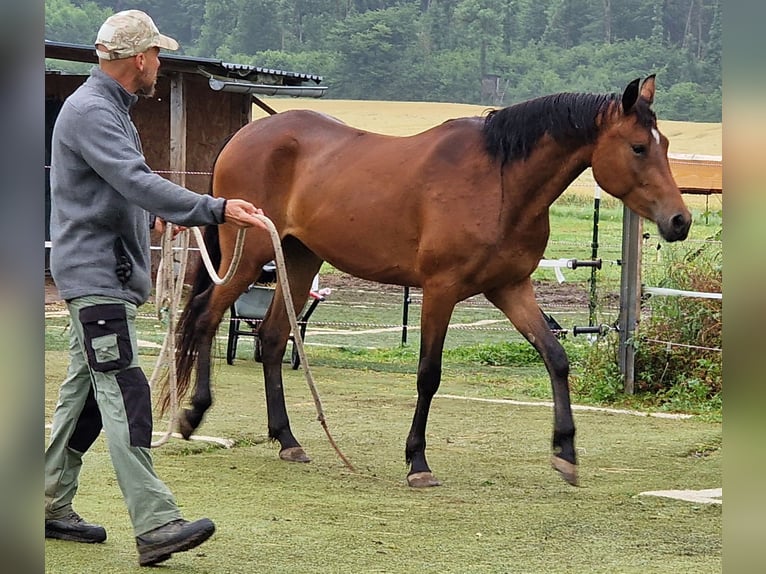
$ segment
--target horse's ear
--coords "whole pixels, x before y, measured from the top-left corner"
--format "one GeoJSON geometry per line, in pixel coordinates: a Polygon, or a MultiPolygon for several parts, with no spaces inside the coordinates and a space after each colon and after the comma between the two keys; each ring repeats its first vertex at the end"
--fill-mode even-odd
{"type": "Polygon", "coordinates": [[[655,91],[655,74],[652,74],[645,79],[641,86],[640,93],[640,97],[644,100],[650,105],[653,103],[655,91]]]}
{"type": "Polygon", "coordinates": [[[632,109],[636,102],[638,97],[639,91],[638,89],[640,78],[636,78],[636,79],[629,83],[624,92],[622,96],[622,105],[624,113],[628,113],[632,109]]]}

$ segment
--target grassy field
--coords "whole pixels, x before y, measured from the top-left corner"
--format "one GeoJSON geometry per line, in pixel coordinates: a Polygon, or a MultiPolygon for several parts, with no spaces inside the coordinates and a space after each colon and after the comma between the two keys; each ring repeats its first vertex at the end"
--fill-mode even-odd
{"type": "MultiPolygon", "coordinates": [[[[175,556],[162,571],[192,573],[464,573],[713,573],[721,570],[721,506],[639,495],[648,490],[713,488],[722,484],[721,424],[694,419],[678,420],[576,411],[581,486],[575,489],[558,478],[548,463],[551,426],[550,407],[497,404],[449,398],[526,397],[528,385],[544,376],[539,368],[523,370],[451,363],[433,406],[428,428],[429,460],[443,486],[421,492],[405,486],[404,442],[415,402],[414,364],[380,364],[354,369],[333,367],[330,354],[315,359],[313,369],[331,433],[357,471],[349,472],[332,449],[316,419],[315,408],[301,372],[285,370],[285,389],[293,430],[314,460],[308,465],[280,462],[275,445],[267,441],[260,369],[250,360],[228,365],[219,357],[215,366],[215,404],[198,432],[235,440],[235,447],[225,450],[202,442],[174,440],[153,452],[159,474],[171,485],[186,518],[211,517],[219,527],[213,538],[197,550],[175,556]]],[[[51,540],[45,542],[46,572],[57,574],[139,572],[130,524],[101,438],[86,457],[76,508],[87,518],[104,524],[110,534],[105,545],[79,545],[51,540]]],[[[50,416],[67,360],[64,351],[46,352],[46,421],[50,416]]]]}

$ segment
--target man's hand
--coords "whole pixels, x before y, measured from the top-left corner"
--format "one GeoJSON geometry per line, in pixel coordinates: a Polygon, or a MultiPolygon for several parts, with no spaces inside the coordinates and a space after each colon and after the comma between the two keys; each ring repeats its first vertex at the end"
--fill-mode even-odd
{"type": "Polygon", "coordinates": [[[232,223],[241,228],[258,227],[268,230],[266,224],[255,216],[258,215],[264,215],[263,211],[247,201],[240,199],[228,199],[226,203],[225,216],[225,223],[232,223]]]}
{"type": "Polygon", "coordinates": [[[115,239],[113,246],[113,250],[115,257],[115,272],[118,279],[123,286],[128,282],[132,274],[132,265],[120,238],[119,237],[115,239]]]}
{"type": "MultiPolygon", "coordinates": [[[[161,234],[164,233],[166,226],[166,222],[162,219],[160,217],[156,217],[153,229],[161,234]]],[[[175,239],[178,234],[182,231],[186,230],[187,228],[179,225],[173,224],[173,234],[172,239],[175,239]]]]}

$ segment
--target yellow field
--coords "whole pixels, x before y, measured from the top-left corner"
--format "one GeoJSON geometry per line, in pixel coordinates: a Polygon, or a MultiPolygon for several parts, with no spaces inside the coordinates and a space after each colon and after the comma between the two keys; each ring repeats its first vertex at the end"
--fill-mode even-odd
{"type": "MultiPolygon", "coordinates": [[[[368,131],[399,136],[416,134],[452,118],[481,115],[488,110],[489,106],[463,104],[420,102],[362,101],[301,98],[263,98],[269,105],[279,112],[291,109],[311,109],[336,117],[348,124],[368,131]]],[[[670,139],[670,152],[677,154],[695,154],[720,156],[722,152],[722,123],[699,123],[659,120],[660,130],[670,139]]],[[[567,193],[591,195],[595,186],[589,170],[575,182],[567,193]]],[[[686,196],[689,205],[705,204],[705,198],[696,196],[686,196]]],[[[266,114],[254,105],[253,118],[259,118],[266,114]]]]}

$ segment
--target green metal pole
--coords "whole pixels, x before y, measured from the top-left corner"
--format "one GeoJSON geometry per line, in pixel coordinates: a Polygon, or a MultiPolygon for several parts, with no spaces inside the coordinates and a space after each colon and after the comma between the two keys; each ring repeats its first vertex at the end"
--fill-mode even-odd
{"type": "MultiPolygon", "coordinates": [[[[595,261],[598,256],[599,220],[601,188],[595,183],[594,196],[593,229],[591,250],[591,259],[595,261]]],[[[597,296],[597,288],[596,284],[597,280],[597,267],[591,267],[590,286],[589,315],[589,326],[594,326],[596,322],[597,296]]]]}

